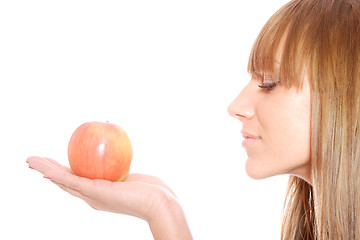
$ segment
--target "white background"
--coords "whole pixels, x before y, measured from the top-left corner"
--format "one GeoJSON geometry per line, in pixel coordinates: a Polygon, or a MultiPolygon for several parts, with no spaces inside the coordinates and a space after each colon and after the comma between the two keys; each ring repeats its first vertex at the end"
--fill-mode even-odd
{"type": "Polygon", "coordinates": [[[275,0],[230,1],[226,0],[191,0],[173,1],[169,0],[93,1],[65,0],[61,1],[39,0],[27,1],[5,0],[0,2],[0,154],[1,214],[0,239],[20,239],[24,234],[32,239],[153,239],[146,223],[136,218],[93,210],[85,203],[62,191],[35,171],[29,169],[25,161],[28,155],[48,156],[67,166],[67,145],[72,132],[82,123],[90,121],[108,121],[122,126],[131,138],[134,154],[131,171],[156,175],[168,183],[180,198],[195,239],[279,239],[281,213],[288,176],[281,176],[259,181],[249,179],[244,170],[246,155],[241,146],[241,123],[227,115],[227,106],[236,96],[249,79],[246,69],[249,51],[256,36],[267,19],[287,1],[275,0]]]}

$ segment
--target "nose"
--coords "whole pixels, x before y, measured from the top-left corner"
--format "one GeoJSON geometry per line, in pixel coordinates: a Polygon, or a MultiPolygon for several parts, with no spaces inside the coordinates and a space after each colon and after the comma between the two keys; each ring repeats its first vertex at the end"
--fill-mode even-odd
{"type": "Polygon", "coordinates": [[[229,115],[241,121],[249,120],[250,119],[254,117],[255,111],[255,98],[256,92],[252,91],[251,90],[253,86],[249,83],[240,93],[233,101],[229,106],[228,109],[229,115]]]}

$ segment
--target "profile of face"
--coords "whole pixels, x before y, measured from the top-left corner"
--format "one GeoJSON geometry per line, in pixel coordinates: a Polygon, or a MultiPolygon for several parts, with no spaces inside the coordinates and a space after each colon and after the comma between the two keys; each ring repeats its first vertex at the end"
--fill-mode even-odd
{"type": "Polygon", "coordinates": [[[231,116],[241,121],[242,125],[242,135],[244,139],[242,144],[245,149],[248,156],[246,163],[246,172],[252,178],[257,179],[261,179],[280,174],[290,174],[298,176],[310,182],[310,118],[311,112],[309,79],[306,75],[303,80],[303,86],[299,89],[293,87],[287,88],[269,74],[261,77],[252,76],[250,81],[236,98],[230,105],[228,109],[231,116]]]}

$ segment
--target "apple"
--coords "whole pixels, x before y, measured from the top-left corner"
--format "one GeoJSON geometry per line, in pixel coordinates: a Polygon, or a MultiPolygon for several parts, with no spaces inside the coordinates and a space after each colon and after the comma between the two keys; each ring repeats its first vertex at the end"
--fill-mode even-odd
{"type": "Polygon", "coordinates": [[[106,122],[89,122],[81,125],[75,130],[70,139],[68,147],[68,157],[71,169],[75,175],[92,179],[103,179],[111,181],[123,181],[128,175],[133,153],[131,143],[127,134],[120,126],[106,122]]]}

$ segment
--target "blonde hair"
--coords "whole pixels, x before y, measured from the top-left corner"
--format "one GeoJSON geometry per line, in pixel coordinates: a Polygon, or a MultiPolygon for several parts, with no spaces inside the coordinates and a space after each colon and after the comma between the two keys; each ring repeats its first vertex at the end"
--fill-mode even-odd
{"type": "Polygon", "coordinates": [[[360,239],[360,138],[359,134],[360,108],[360,0],[293,0],[284,6],[270,18],[261,31],[256,40],[250,55],[248,69],[251,74],[262,74],[269,72],[276,75],[280,79],[280,83],[287,87],[301,87],[304,74],[308,75],[310,81],[311,95],[311,185],[304,180],[296,176],[290,176],[288,191],[284,207],[281,238],[286,240],[293,239],[360,239]],[[280,61],[280,70],[276,69],[274,61],[280,61]]]}

